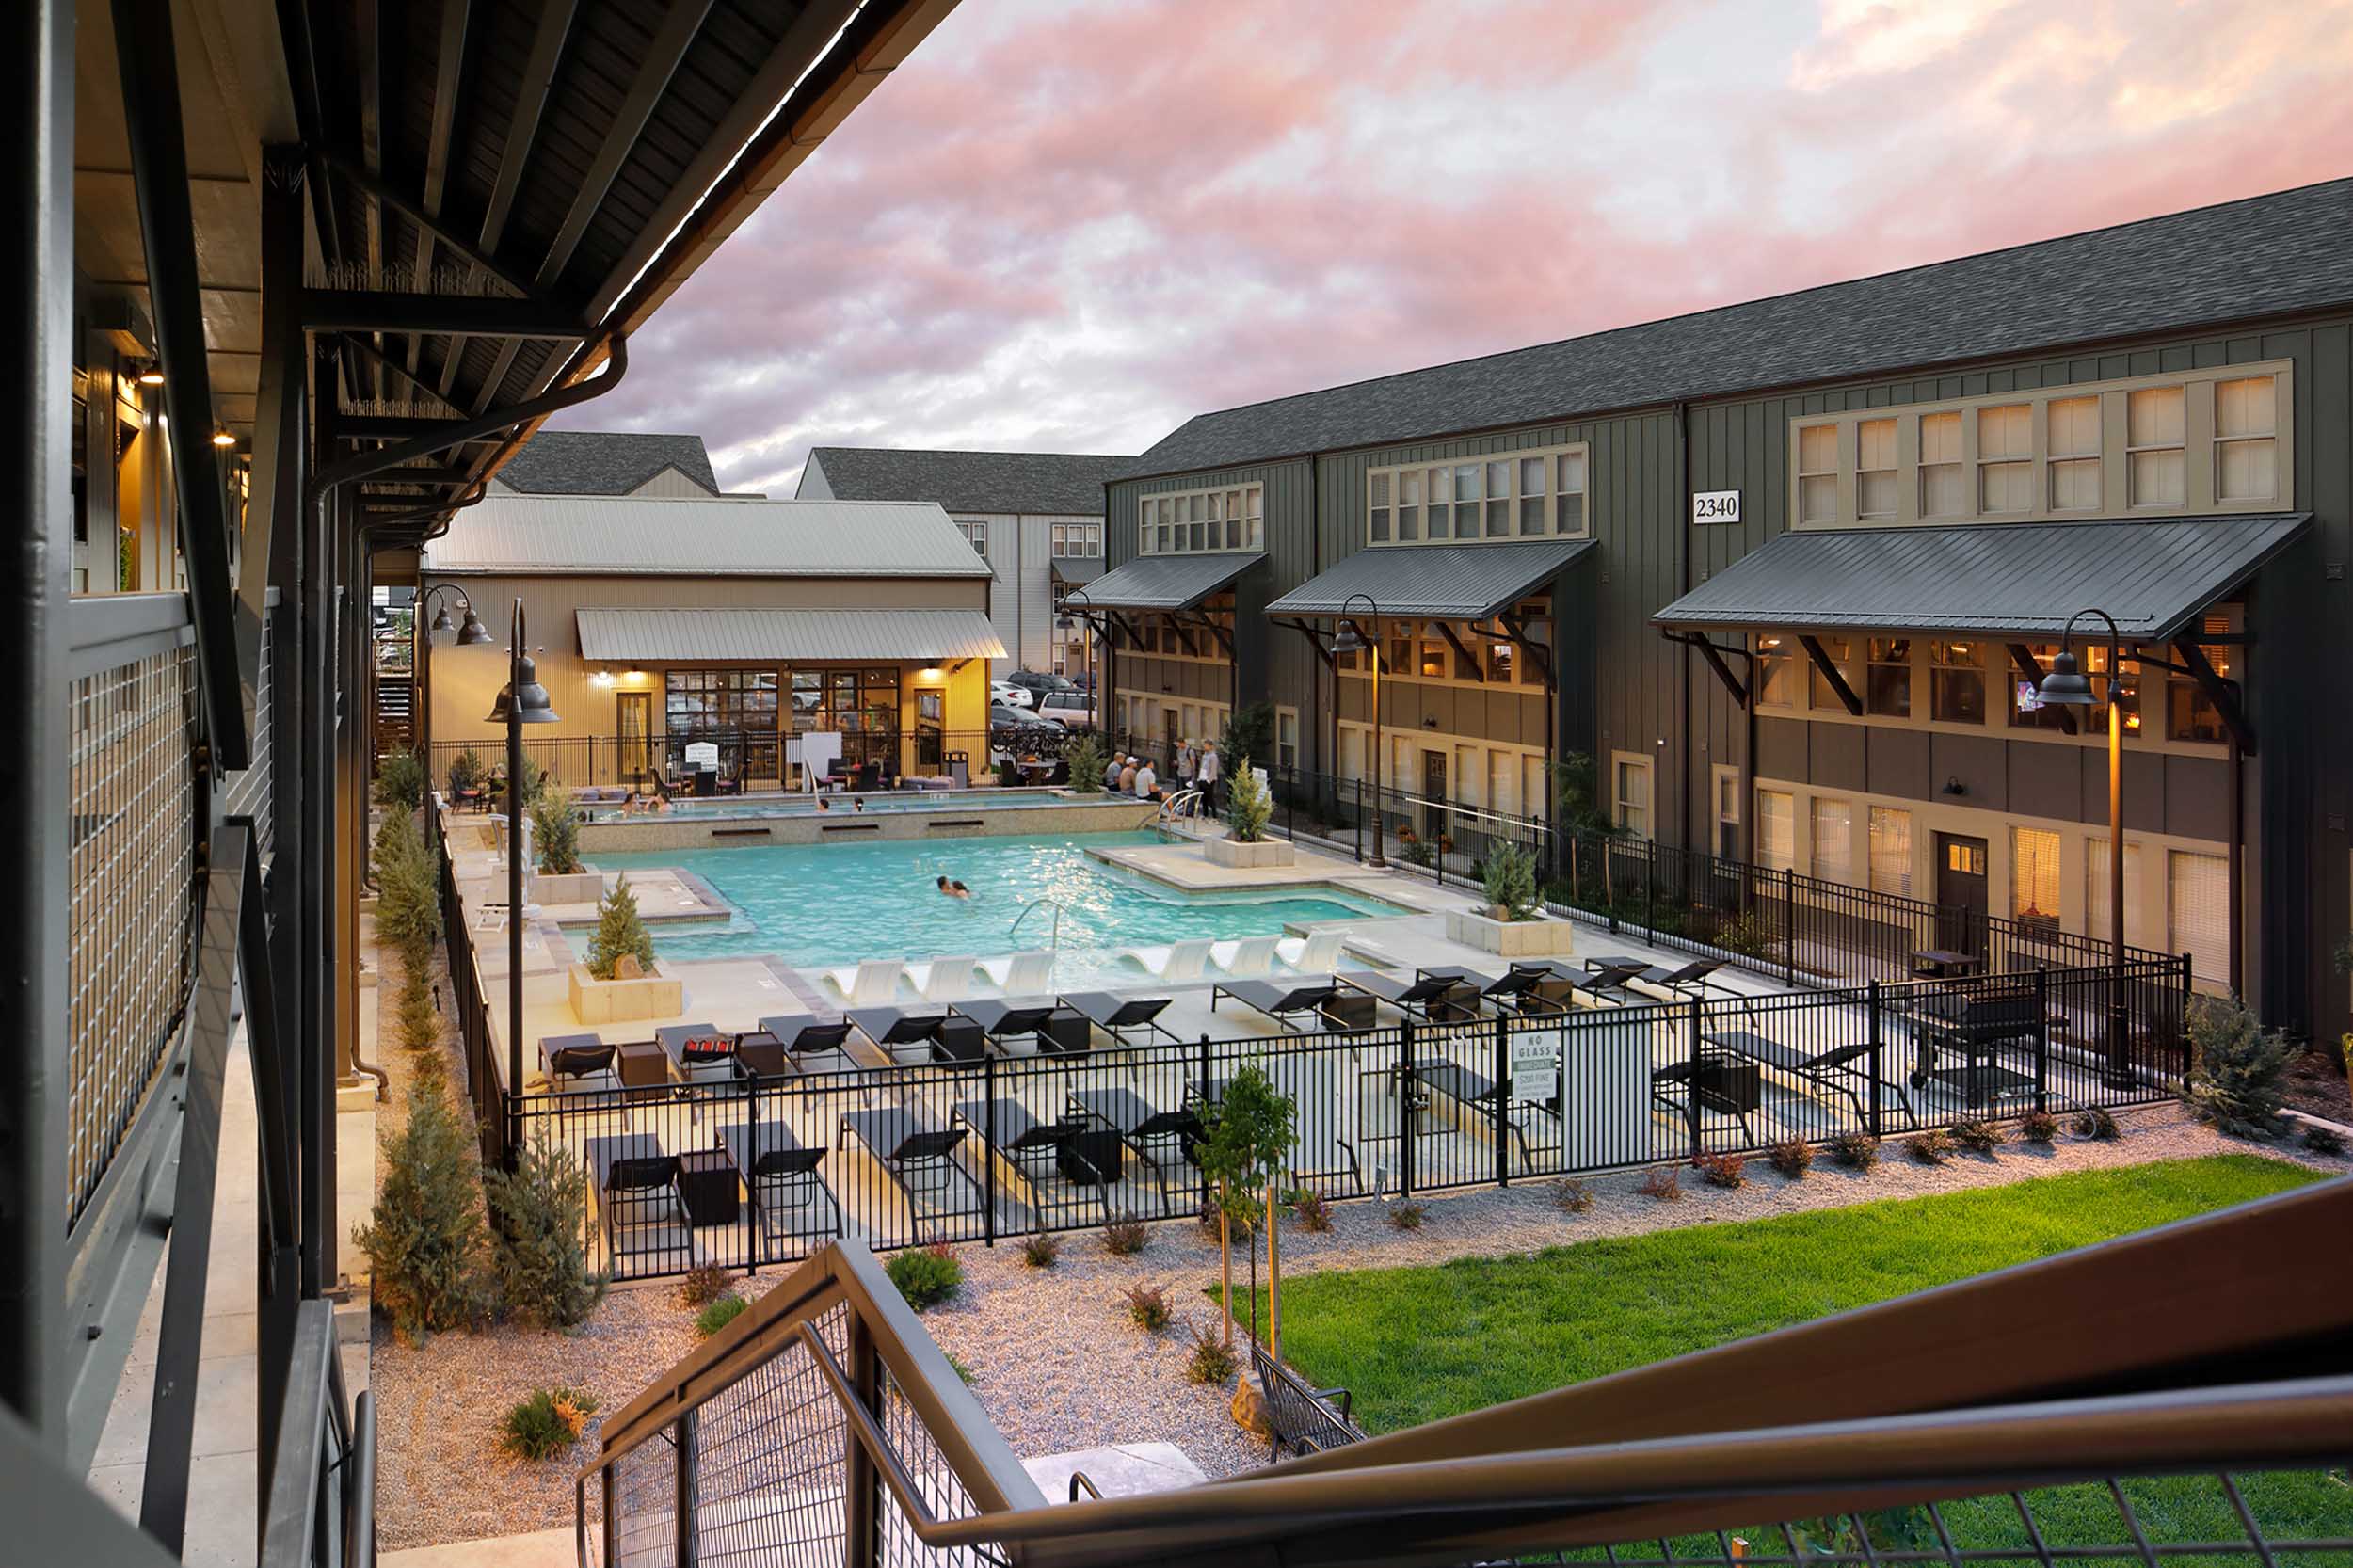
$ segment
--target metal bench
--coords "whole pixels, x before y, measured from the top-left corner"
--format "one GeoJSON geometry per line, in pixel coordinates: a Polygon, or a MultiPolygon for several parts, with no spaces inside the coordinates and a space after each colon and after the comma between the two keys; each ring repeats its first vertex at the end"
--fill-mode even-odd
{"type": "Polygon", "coordinates": [[[1264,1412],[1271,1435],[1271,1457],[1279,1461],[1287,1453],[1300,1457],[1363,1441],[1367,1434],[1353,1423],[1351,1413],[1352,1396],[1346,1388],[1315,1389],[1273,1358],[1259,1342],[1252,1341],[1252,1358],[1262,1393],[1264,1412]]]}

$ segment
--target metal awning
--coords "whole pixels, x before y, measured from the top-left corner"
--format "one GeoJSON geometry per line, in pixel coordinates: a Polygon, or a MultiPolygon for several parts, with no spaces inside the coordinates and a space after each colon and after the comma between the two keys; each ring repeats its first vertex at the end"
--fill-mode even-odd
{"type": "Polygon", "coordinates": [[[2077,610],[2094,606],[2112,615],[2127,639],[2168,642],[2191,626],[2200,613],[2241,585],[2310,526],[2309,513],[2180,520],[2024,523],[1788,533],[1777,537],[1654,615],[1654,623],[1671,630],[1737,629],[1905,631],[1996,637],[2056,637],[2077,610]]]}
{"type": "Polygon", "coordinates": [[[591,662],[677,663],[754,661],[931,661],[1004,658],[1007,652],[985,614],[975,610],[803,610],[774,608],[584,608],[575,612],[582,657],[591,662]]]}
{"type": "Polygon", "coordinates": [[[1248,569],[1264,559],[1263,552],[1143,556],[1127,563],[1066,596],[1064,603],[1080,610],[1131,610],[1175,612],[1194,609],[1210,595],[1229,586],[1248,569]]]}
{"type": "Polygon", "coordinates": [[[1593,539],[1477,544],[1387,546],[1363,549],[1276,600],[1268,608],[1269,614],[1333,617],[1356,595],[1370,598],[1381,616],[1425,616],[1447,620],[1486,621],[1529,594],[1542,589],[1564,568],[1596,547],[1593,539]]]}
{"type": "Polygon", "coordinates": [[[1083,585],[1099,580],[1105,574],[1105,564],[1100,557],[1068,557],[1057,556],[1050,559],[1050,571],[1054,580],[1068,585],[1083,585]]]}

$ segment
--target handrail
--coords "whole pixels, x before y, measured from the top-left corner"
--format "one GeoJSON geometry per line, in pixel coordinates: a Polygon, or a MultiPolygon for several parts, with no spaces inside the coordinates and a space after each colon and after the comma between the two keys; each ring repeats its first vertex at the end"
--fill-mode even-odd
{"type": "Polygon", "coordinates": [[[1055,911],[1049,934],[1049,947],[1059,949],[1059,929],[1062,916],[1068,911],[1066,905],[1050,896],[1041,896],[1023,907],[1008,930],[1007,936],[1008,941],[1017,934],[1023,922],[1032,911],[1041,905],[1051,905],[1055,911]]]}
{"type": "Polygon", "coordinates": [[[1068,1500],[1075,1503],[1080,1500],[1082,1492],[1087,1496],[1099,1500],[1104,1496],[1099,1489],[1084,1472],[1074,1470],[1070,1476],[1068,1500]]]}

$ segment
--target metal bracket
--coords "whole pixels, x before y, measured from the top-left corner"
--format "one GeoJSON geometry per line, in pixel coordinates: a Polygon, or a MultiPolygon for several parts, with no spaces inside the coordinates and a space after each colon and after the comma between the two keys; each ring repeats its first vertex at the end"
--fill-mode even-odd
{"type": "MultiPolygon", "coordinates": [[[[2039,687],[2047,673],[2027,644],[2010,642],[2008,647],[2015,669],[2039,687]]],[[[2061,706],[2054,709],[2059,715],[2064,732],[2071,735],[2078,734],[2081,727],[2072,708],[2061,706]]]]}
{"type": "Polygon", "coordinates": [[[1695,648],[1701,653],[1731,696],[1737,706],[1744,710],[1750,708],[1750,694],[1744,682],[1735,676],[1722,656],[1728,652],[1753,662],[1753,656],[1743,649],[1727,649],[1717,647],[1705,634],[1667,631],[1661,633],[1667,640],[1695,648]]]}
{"type": "Polygon", "coordinates": [[[1337,661],[1326,643],[1333,635],[1305,620],[1288,617],[1270,617],[1270,624],[1294,630],[1305,637],[1314,652],[1328,670],[1337,671],[1337,661]]]}
{"type": "Polygon", "coordinates": [[[1844,673],[1828,654],[1815,634],[1801,634],[1800,642],[1817,670],[1821,672],[1850,716],[1861,717],[1864,712],[1864,706],[1846,680],[1844,673]]]}
{"type": "Polygon", "coordinates": [[[1474,680],[1483,684],[1486,680],[1482,662],[1458,636],[1449,622],[1439,621],[1434,623],[1445,639],[1462,658],[1470,669],[1474,680]]]}
{"type": "Polygon", "coordinates": [[[2173,645],[2188,673],[2215,706],[2226,728],[2230,730],[2244,757],[2257,756],[2257,739],[2243,711],[2235,683],[2220,676],[2206,658],[2198,643],[2185,637],[2176,639],[2173,645]]]}
{"type": "Polygon", "coordinates": [[[1508,639],[1527,652],[1542,673],[1548,690],[1556,684],[1556,673],[1550,648],[1528,636],[1524,624],[1513,613],[1498,614],[1497,620],[1508,639]]]}

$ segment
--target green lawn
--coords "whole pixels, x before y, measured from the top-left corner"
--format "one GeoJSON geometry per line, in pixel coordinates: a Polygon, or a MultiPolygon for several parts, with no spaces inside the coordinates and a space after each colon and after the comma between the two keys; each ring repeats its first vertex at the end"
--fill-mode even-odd
{"type": "MultiPolygon", "coordinates": [[[[1434,1267],[1304,1274],[1285,1284],[1285,1356],[1316,1384],[1350,1387],[1359,1421],[1374,1432],[1414,1425],[1717,1345],[2292,1189],[2319,1178],[2300,1166],[2236,1154],[2116,1170],[2057,1175],[2000,1187],[1732,1224],[1701,1224],[1559,1248],[1532,1256],[1463,1260],[1434,1267]]],[[[2247,1487],[2260,1521],[2299,1536],[2353,1534],[2353,1495],[2339,1479],[2302,1474],[2251,1479],[2247,1487]]],[[[2211,1480],[2138,1482],[2131,1492],[2152,1538],[2228,1540],[2239,1533],[2226,1496],[2211,1480]]],[[[2124,1540],[2103,1489],[2070,1489],[2040,1500],[2038,1515],[2056,1537],[2124,1540]]],[[[2019,1542],[2015,1511],[1973,1509],[1954,1525],[1991,1547],[2019,1542]]]]}

